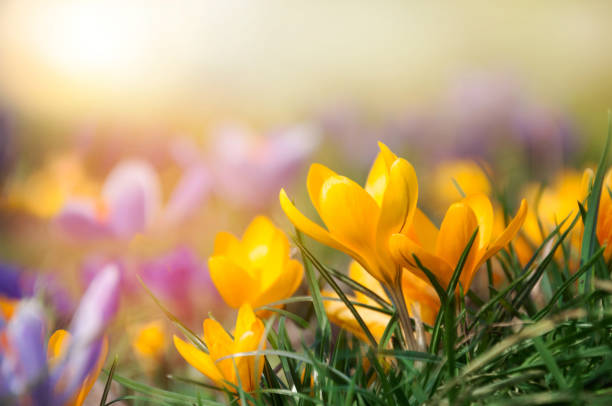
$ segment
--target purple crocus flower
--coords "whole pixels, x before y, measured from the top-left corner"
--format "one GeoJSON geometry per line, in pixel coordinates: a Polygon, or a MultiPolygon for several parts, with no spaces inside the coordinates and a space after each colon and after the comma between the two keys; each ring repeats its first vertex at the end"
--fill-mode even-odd
{"type": "MultiPolygon", "coordinates": [[[[41,400],[49,397],[50,393],[47,372],[47,363],[45,337],[46,324],[43,310],[39,303],[31,298],[20,303],[16,313],[9,323],[5,324],[4,329],[0,328],[0,335],[4,334],[7,348],[0,347],[0,399],[23,398],[27,393],[35,399],[41,400]]],[[[44,404],[39,401],[34,404],[44,404]]]]}
{"type": "Polygon", "coordinates": [[[60,366],[52,372],[52,382],[56,384],[61,381],[64,385],[62,391],[57,394],[57,404],[61,405],[75,393],[92,370],[100,357],[104,344],[104,335],[106,328],[116,313],[119,305],[119,288],[120,276],[119,271],[115,266],[109,265],[94,278],[83,296],[74,316],[69,330],[71,335],[70,347],[60,366]]]}
{"type": "Polygon", "coordinates": [[[5,345],[0,346],[0,398],[1,402],[28,404],[36,406],[43,405],[61,406],[71,399],[100,360],[105,343],[104,331],[117,310],[118,304],[119,272],[113,267],[108,267],[94,279],[84,295],[71,324],[69,345],[59,364],[50,368],[47,362],[46,327],[45,314],[40,304],[34,299],[26,299],[21,301],[13,318],[9,321],[0,323],[0,334],[5,345]]]}

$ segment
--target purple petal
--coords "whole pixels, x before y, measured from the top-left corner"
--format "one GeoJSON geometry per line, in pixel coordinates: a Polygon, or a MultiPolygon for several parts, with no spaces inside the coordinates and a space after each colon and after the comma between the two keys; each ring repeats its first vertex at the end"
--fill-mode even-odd
{"type": "Polygon", "coordinates": [[[94,203],[88,200],[79,200],[75,199],[66,203],[56,219],[56,224],[65,232],[69,235],[75,238],[82,238],[91,239],[105,237],[111,235],[110,230],[106,224],[96,217],[96,211],[94,203]]]}
{"type": "Polygon", "coordinates": [[[1,360],[0,371],[1,377],[9,391],[18,396],[28,390],[38,397],[48,395],[47,367],[46,348],[44,340],[46,326],[42,307],[35,300],[28,300],[20,303],[16,313],[6,328],[7,340],[9,348],[1,360]]]}
{"type": "Polygon", "coordinates": [[[168,203],[164,217],[166,222],[171,224],[183,221],[190,215],[200,208],[209,193],[212,186],[212,179],[209,171],[203,164],[195,164],[188,168],[177,185],[168,203]]]}
{"type": "Polygon", "coordinates": [[[109,174],[102,191],[103,198],[108,205],[110,226],[117,235],[124,237],[128,237],[143,230],[151,223],[154,216],[159,209],[160,201],[160,187],[158,178],[152,166],[143,161],[135,160],[129,160],[119,163],[109,174]]]}
{"type": "Polygon", "coordinates": [[[105,269],[100,272],[93,280],[83,296],[74,316],[71,325],[71,331],[74,342],[82,342],[89,343],[100,338],[118,309],[120,273],[118,268],[113,265],[108,265],[105,269]]]}
{"type": "Polygon", "coordinates": [[[21,272],[15,267],[11,265],[5,264],[0,264],[0,295],[13,299],[17,299],[23,296],[21,272]]]}

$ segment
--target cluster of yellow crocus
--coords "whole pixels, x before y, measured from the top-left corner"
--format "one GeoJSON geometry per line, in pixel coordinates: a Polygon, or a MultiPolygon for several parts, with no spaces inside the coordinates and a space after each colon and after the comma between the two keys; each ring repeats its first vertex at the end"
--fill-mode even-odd
{"type": "MultiPolygon", "coordinates": [[[[476,272],[482,264],[509,243],[519,230],[526,216],[527,208],[524,200],[514,219],[497,234],[494,230],[494,209],[486,195],[475,193],[452,204],[438,229],[417,206],[418,186],[416,174],[411,164],[380,143],[380,151],[373,164],[364,187],[320,164],[312,164],[308,175],[307,187],[311,200],[325,226],[321,226],[304,216],[292,203],[283,189],[280,193],[281,208],[297,228],[314,239],[351,256],[354,260],[350,267],[349,276],[395,305],[409,348],[417,348],[409,317],[416,317],[432,325],[440,308],[440,300],[421,267],[427,267],[445,288],[471,236],[475,238],[460,279],[463,289],[467,291],[476,272]]],[[[263,357],[232,355],[261,349],[265,347],[264,327],[252,309],[285,299],[293,294],[303,279],[303,266],[290,257],[288,238],[268,218],[261,216],[254,219],[240,239],[225,231],[217,234],[213,254],[209,260],[210,277],[228,306],[240,308],[233,340],[215,320],[207,319],[204,323],[204,338],[209,354],[175,336],[174,343],[180,354],[192,365],[219,385],[230,390],[240,382],[245,391],[253,391],[263,366],[263,357]]],[[[361,338],[366,338],[350,310],[332,292],[324,291],[322,295],[333,299],[324,302],[329,318],[361,338]]],[[[364,319],[376,340],[380,339],[390,319],[389,315],[357,305],[360,316],[364,319]]],[[[361,292],[356,292],[350,299],[365,305],[377,306],[376,302],[361,292]]],[[[258,315],[262,317],[270,316],[271,312],[259,310],[258,315]]]]}
{"type": "MultiPolygon", "coordinates": [[[[204,320],[204,341],[208,349],[209,355],[175,336],[174,341],[175,347],[187,362],[211,379],[219,386],[235,392],[234,386],[240,385],[244,391],[251,392],[256,386],[256,380],[260,378],[264,362],[264,357],[244,356],[238,355],[232,359],[233,354],[261,350],[265,348],[264,325],[251,309],[266,305],[290,297],[299,286],[303,278],[303,267],[298,261],[291,259],[289,242],[285,234],[264,216],[258,216],[250,224],[240,239],[227,232],[218,233],[215,240],[213,255],[209,259],[210,277],[224,300],[231,307],[239,309],[233,340],[223,329],[219,323],[211,319],[204,320]]],[[[144,349],[149,351],[149,340],[143,336],[144,349]]],[[[259,311],[258,316],[265,317],[271,315],[270,311],[259,311]]]]}
{"type": "Polygon", "coordinates": [[[209,352],[209,354],[199,349],[194,345],[174,336],[174,344],[181,356],[190,364],[213,381],[218,387],[223,387],[232,392],[236,392],[235,386],[239,386],[246,392],[251,392],[256,388],[258,380],[262,373],[264,365],[264,356],[246,355],[242,354],[265,349],[264,325],[262,321],[256,317],[252,309],[248,304],[244,304],[239,310],[235,328],[232,338],[216,320],[206,319],[203,324],[203,338],[209,352]]]}
{"type": "Polygon", "coordinates": [[[296,227],[317,241],[346,253],[358,262],[372,276],[384,285],[396,307],[409,347],[415,345],[406,302],[420,302],[421,310],[427,305],[434,314],[438,311],[430,304],[422,303],[417,296],[405,300],[402,274],[409,272],[426,284],[430,283],[421,266],[431,271],[442,285],[446,287],[459,260],[471,237],[476,233],[475,240],[465,263],[460,280],[464,291],[468,290],[475,273],[486,260],[490,258],[512,240],[524,222],[528,204],[523,200],[516,216],[500,234],[493,237],[494,213],[491,203],[486,195],[480,194],[469,196],[450,206],[439,229],[417,208],[418,184],[416,175],[412,165],[392,152],[383,144],[379,143],[380,151],[371,169],[364,189],[351,180],[319,164],[312,164],[308,175],[307,186],[310,199],[326,227],[322,227],[306,217],[292,203],[283,189],[280,194],[281,205],[286,214],[296,227]]]}

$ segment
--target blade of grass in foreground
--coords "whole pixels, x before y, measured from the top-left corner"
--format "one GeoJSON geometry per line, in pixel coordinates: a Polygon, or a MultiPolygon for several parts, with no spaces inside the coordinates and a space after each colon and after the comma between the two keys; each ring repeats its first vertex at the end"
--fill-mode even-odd
{"type": "MultiPolygon", "coordinates": [[[[581,264],[586,263],[593,255],[598,247],[597,230],[597,220],[600,198],[602,190],[605,173],[607,169],[607,164],[608,156],[612,134],[612,112],[608,111],[608,133],[605,144],[595,176],[592,188],[587,203],[587,211],[584,223],[585,224],[582,242],[581,264]]],[[[592,273],[592,269],[589,269],[580,281],[580,293],[588,293],[591,291],[592,273]]]]}

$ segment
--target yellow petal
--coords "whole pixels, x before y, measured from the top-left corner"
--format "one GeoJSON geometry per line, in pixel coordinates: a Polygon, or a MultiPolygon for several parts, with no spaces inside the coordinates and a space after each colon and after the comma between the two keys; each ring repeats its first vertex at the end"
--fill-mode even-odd
{"type": "Polygon", "coordinates": [[[402,275],[402,288],[405,300],[409,311],[412,316],[413,312],[412,306],[419,308],[421,320],[430,325],[433,325],[440,307],[440,299],[436,292],[429,282],[426,282],[412,273],[405,269],[402,275]]]}
{"type": "Polygon", "coordinates": [[[387,167],[390,168],[391,166],[398,158],[385,144],[379,141],[378,143],[377,143],[380,150],[380,154],[383,158],[387,167]]]}
{"type": "MultiPolygon", "coordinates": [[[[452,204],[446,213],[441,225],[436,246],[436,254],[447,262],[453,269],[456,267],[461,256],[478,226],[477,218],[470,206],[462,202],[452,204]]],[[[476,255],[478,250],[477,242],[479,237],[477,235],[475,242],[471,249],[467,260],[464,266],[464,272],[470,270],[473,263],[473,259],[476,255]]]]}
{"type": "Polygon", "coordinates": [[[412,223],[408,229],[405,228],[402,233],[407,235],[427,251],[431,252],[435,252],[435,248],[439,232],[437,228],[425,214],[418,208],[415,211],[412,223]]]}
{"type": "Polygon", "coordinates": [[[182,340],[176,336],[173,336],[174,344],[177,350],[186,361],[195,368],[213,381],[219,386],[222,385],[224,378],[219,370],[209,355],[199,350],[193,345],[182,340]]]}
{"type": "Polygon", "coordinates": [[[249,258],[251,262],[251,266],[257,270],[258,277],[260,281],[260,291],[266,290],[275,283],[277,279],[281,277],[284,271],[289,258],[289,242],[284,233],[280,230],[275,228],[269,236],[269,240],[259,245],[253,245],[253,247],[249,252],[249,258]]]}
{"type": "Polygon", "coordinates": [[[242,241],[247,251],[251,251],[263,245],[265,245],[274,238],[277,229],[271,221],[266,216],[257,216],[251,222],[243,234],[242,241]]]}
{"type": "Polygon", "coordinates": [[[399,233],[405,227],[410,227],[416,208],[418,196],[418,183],[415,171],[411,164],[403,159],[397,159],[391,166],[389,173],[389,177],[386,189],[384,193],[377,229],[377,239],[378,245],[381,255],[388,255],[389,250],[388,243],[390,236],[395,233],[399,233]]]}
{"type": "Polygon", "coordinates": [[[517,234],[524,222],[527,214],[527,203],[525,199],[523,199],[515,217],[510,222],[503,232],[487,250],[485,254],[480,261],[481,264],[494,255],[500,250],[510,243],[510,242],[517,234]]]}
{"type": "Polygon", "coordinates": [[[380,207],[382,204],[384,192],[387,186],[387,181],[389,170],[384,158],[382,152],[379,152],[371,168],[366,181],[365,190],[372,196],[380,207]]]}
{"type": "MultiPolygon", "coordinates": [[[[235,338],[235,342],[232,353],[237,354],[265,349],[265,341],[263,338],[265,327],[262,321],[256,317],[250,306],[245,305],[240,308],[237,320],[234,334],[235,338]]],[[[240,374],[240,381],[246,391],[253,391],[257,377],[261,376],[264,363],[263,356],[257,357],[257,372],[255,369],[255,356],[240,356],[233,359],[240,374]]]]}
{"type": "Polygon", "coordinates": [[[289,260],[286,264],[282,272],[265,291],[261,293],[252,305],[258,307],[263,305],[290,297],[297,289],[301,283],[303,278],[303,267],[301,263],[295,260],[289,260]]]}
{"type": "Polygon", "coordinates": [[[204,341],[209,351],[211,360],[215,363],[216,367],[227,381],[234,382],[234,370],[232,360],[228,358],[220,361],[218,360],[231,354],[233,350],[233,340],[221,325],[216,320],[210,319],[206,319],[203,324],[204,332],[204,341]]]}
{"type": "MultiPolygon", "coordinates": [[[[362,252],[358,252],[356,247],[349,246],[339,240],[329,232],[306,217],[300,212],[297,209],[289,199],[284,190],[280,191],[280,201],[282,209],[293,224],[300,230],[314,239],[325,245],[338,250],[347,254],[358,261],[372,273],[376,271],[376,261],[365,257],[362,252]]],[[[373,244],[368,251],[372,251],[373,244]]],[[[369,252],[371,258],[373,253],[369,252]]]]}
{"type": "Polygon", "coordinates": [[[375,239],[378,220],[380,210],[373,198],[363,189],[353,181],[345,177],[333,177],[326,180],[324,184],[320,195],[319,210],[319,215],[336,240],[340,241],[345,246],[358,253],[372,264],[376,264],[375,251],[375,239]]]}
{"type": "Polygon", "coordinates": [[[52,367],[57,361],[63,357],[68,346],[71,335],[68,331],[62,329],[58,329],[53,333],[49,339],[47,347],[47,357],[49,360],[52,367]]]}
{"type": "Polygon", "coordinates": [[[281,189],[279,197],[280,203],[283,210],[294,226],[312,238],[323,244],[344,252],[347,252],[348,248],[339,242],[325,229],[303,215],[293,204],[290,200],[285,191],[281,189]]]}
{"type": "Polygon", "coordinates": [[[253,278],[247,270],[235,263],[230,259],[223,256],[212,256],[208,261],[210,276],[215,286],[226,303],[233,308],[238,308],[244,303],[250,302],[253,298],[253,293],[257,293],[259,284],[259,280],[253,278]]]}
{"type": "MultiPolygon", "coordinates": [[[[382,298],[388,300],[387,295],[379,281],[372,276],[356,261],[352,261],[349,267],[349,277],[358,283],[372,291],[382,298]]],[[[376,304],[371,298],[360,292],[355,292],[355,295],[358,301],[363,303],[376,304]]]]}
{"type": "Polygon", "coordinates": [[[439,283],[445,288],[449,282],[453,272],[453,268],[442,258],[431,253],[420,246],[405,235],[401,234],[393,234],[390,240],[390,247],[396,261],[408,270],[423,280],[428,282],[430,280],[417,264],[412,255],[417,257],[421,264],[435,275],[439,283]]]}
{"type": "MultiPolygon", "coordinates": [[[[581,180],[580,191],[580,196],[578,200],[582,203],[587,197],[591,187],[594,177],[593,169],[587,168],[583,173],[581,180]]],[[[604,192],[606,192],[606,187],[609,183],[612,172],[608,171],[608,173],[604,182],[604,192]]],[[[609,198],[609,194],[608,195],[609,198]]]]}
{"type": "MultiPolygon", "coordinates": [[[[343,328],[365,342],[369,342],[368,338],[350,310],[342,301],[330,300],[325,300],[324,305],[327,315],[331,322],[343,328]]],[[[376,340],[380,340],[391,317],[384,313],[359,306],[354,306],[376,340]]],[[[339,298],[334,292],[326,291],[321,291],[322,297],[339,298]]],[[[349,300],[360,302],[353,296],[348,296],[349,300]]]]}
{"type": "Polygon", "coordinates": [[[461,201],[465,203],[471,208],[477,219],[479,230],[479,234],[478,238],[475,242],[475,246],[481,249],[485,248],[490,242],[493,229],[494,214],[492,205],[488,197],[483,194],[476,194],[467,197],[461,201]]]}
{"type": "Polygon", "coordinates": [[[241,306],[238,313],[234,335],[236,339],[252,329],[253,324],[257,321],[257,319],[250,305],[246,304],[241,306]]]}
{"type": "Polygon", "coordinates": [[[316,210],[320,213],[320,209],[319,205],[320,201],[320,196],[323,190],[323,186],[328,179],[335,177],[340,177],[337,173],[323,165],[315,163],[310,166],[307,178],[307,188],[309,196],[316,210]]]}
{"type": "Polygon", "coordinates": [[[100,354],[96,363],[94,367],[85,380],[79,390],[74,397],[63,406],[81,406],[86,398],[97,379],[102,368],[105,362],[108,352],[108,340],[105,336],[102,346],[100,354]]]}
{"type": "Polygon", "coordinates": [[[236,237],[230,233],[226,232],[217,232],[214,243],[214,255],[226,255],[233,256],[238,250],[240,245],[240,241],[236,237]]]}

